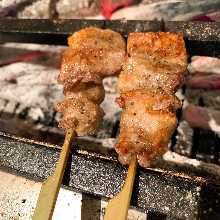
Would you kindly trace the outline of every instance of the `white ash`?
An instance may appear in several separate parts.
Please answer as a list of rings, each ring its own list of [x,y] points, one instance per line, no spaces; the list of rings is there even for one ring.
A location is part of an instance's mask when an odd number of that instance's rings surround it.
[[[25,118],[26,118],[27,113],[29,109],[29,107],[25,106],[27,105],[17,103],[17,106],[14,113],[17,115],[26,114],[20,117]]]
[[[168,1],[166,0],[142,0],[141,3],[142,4],[146,4],[159,3],[163,4],[165,1]],[[182,0],[177,1],[179,2],[180,2],[184,1]],[[178,2],[176,1],[176,0],[174,0],[172,1]],[[171,3],[172,0],[171,0],[170,0]]]
[[[6,100],[2,99],[0,99],[0,116],[2,112],[5,107],[5,106],[7,102]]]
[[[68,47],[64,46],[59,46],[43,45],[36,44],[22,43],[5,43],[3,46],[7,48],[9,48],[16,49],[16,48],[29,50],[33,51],[32,50],[42,51],[45,52],[54,53],[58,53],[58,54],[62,53],[62,51]]]
[[[191,62],[188,66],[188,70],[191,74],[200,73],[220,74],[220,59],[218,58],[202,56],[194,56],[191,58]]]
[[[61,91],[61,87],[57,84],[56,80],[59,71],[57,69],[45,67],[42,65],[33,64],[29,63],[15,63],[1,68],[0,81],[0,85],[2,89],[0,91],[0,96],[1,98],[24,104],[31,107],[36,107],[40,106],[43,110],[49,110],[53,104],[51,104],[57,101],[51,98],[51,86],[54,85],[56,89]],[[16,78],[17,83],[10,83],[6,80],[11,77]]]
[[[3,114],[9,113],[13,114],[15,111],[17,104],[16,102],[10,101],[12,102],[8,102],[5,106],[4,109],[4,113]]]
[[[103,80],[104,87],[105,91],[105,98],[103,102],[101,103],[101,107],[102,107],[105,113],[103,120],[103,122],[99,131],[97,134],[97,138],[106,138],[112,135],[113,130],[113,126],[114,126],[116,122],[120,120],[120,114],[121,110],[118,105],[115,101],[116,99],[119,95],[117,92],[117,77],[108,77]]]
[[[127,220],[146,220],[147,218],[147,214],[139,211],[135,209],[129,209],[128,212]],[[100,220],[104,220],[104,216],[106,211],[106,208],[108,204],[108,202],[102,200],[101,203],[101,209]]]
[[[214,131],[217,135],[218,133],[219,138],[220,136],[220,124],[218,124],[216,120],[215,120],[211,114],[209,114],[210,119],[208,123],[212,131]]]
[[[185,98],[184,94],[183,93],[182,89],[179,89],[175,94],[179,100],[183,102]]]
[[[37,107],[38,108],[31,108],[29,112],[28,113],[28,117],[32,119],[34,121],[36,121],[44,119],[45,115],[44,117],[44,113],[41,108]]]
[[[215,176],[220,177],[220,166],[218,165],[213,164],[200,161],[196,159],[191,159],[184,156],[182,156],[176,153],[169,151],[163,155],[163,158],[165,161],[174,163],[178,165],[181,165],[185,167],[194,167],[198,170],[205,171],[208,173],[212,174]]]
[[[63,98],[62,91],[62,86],[57,84],[57,76],[59,72],[58,66],[60,62],[62,52],[65,47],[59,47],[43,45],[31,44],[22,44],[8,43],[4,45],[4,48],[10,48],[14,50],[14,54],[16,55],[16,49],[24,49],[28,52],[35,51],[40,51],[45,52],[45,56],[41,58],[35,59],[28,62],[20,62],[5,66],[0,68],[0,85],[2,89],[0,91],[0,98],[12,101],[28,107],[33,107],[40,108],[44,111],[52,111],[54,103]],[[10,83],[9,78],[15,78],[17,83]]]
[[[50,10],[50,0],[39,0],[33,3],[29,6],[25,7],[26,8],[22,11],[18,13],[18,17],[21,18],[26,18],[31,19],[29,18],[44,19],[49,18]]]
[[[67,19],[74,18],[82,18],[88,16],[94,16],[99,14],[100,5],[100,1],[98,0],[75,0],[71,1],[67,0],[59,0],[56,5],[56,9],[58,13],[59,18],[64,18],[62,19],[69,18]]]
[[[0,3],[0,8],[3,8],[8,7],[12,5],[17,3],[17,4],[26,1],[24,0],[1,0]]]
[[[118,77],[106,77],[108,78],[104,78],[103,82],[105,91],[107,93],[117,93],[117,83]]]
[[[99,15],[91,16],[86,16],[85,19],[94,20],[105,20],[105,17],[101,14],[97,14]]]
[[[173,21],[182,20],[189,20],[196,16],[210,12],[212,12],[216,11],[216,9],[220,7],[220,3],[219,0],[208,1],[204,0],[193,1],[189,0],[181,1],[166,0],[168,1],[164,1],[150,4],[141,4],[122,9],[117,11],[112,15],[111,19],[120,19],[135,20],[144,19],[146,20],[161,19]]]
[[[179,123],[177,130],[177,137],[176,135],[177,142],[175,146],[175,152],[186,156],[190,156],[192,152],[193,136],[193,130],[186,121],[182,121],[182,119]]]

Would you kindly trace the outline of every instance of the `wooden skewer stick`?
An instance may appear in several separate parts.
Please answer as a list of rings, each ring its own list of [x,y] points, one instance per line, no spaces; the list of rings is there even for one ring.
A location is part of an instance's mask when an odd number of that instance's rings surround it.
[[[59,160],[56,166],[54,173],[42,184],[40,193],[38,199],[34,214],[32,219],[35,220],[50,220],[52,217],[57,198],[58,194],[62,181],[69,154],[71,146],[71,144],[76,135],[75,131],[71,130],[68,130],[66,134],[63,146],[60,155]]]
[[[127,220],[128,211],[130,204],[131,197],[133,189],[133,186],[135,178],[137,166],[137,160],[135,156],[135,159],[132,160],[129,166],[127,176],[123,188],[115,197],[110,200],[107,206],[106,211],[104,218],[104,220],[113,220],[111,219],[118,220]]]

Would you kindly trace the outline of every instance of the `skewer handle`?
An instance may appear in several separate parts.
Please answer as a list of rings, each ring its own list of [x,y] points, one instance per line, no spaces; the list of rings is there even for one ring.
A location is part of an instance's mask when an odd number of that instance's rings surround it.
[[[69,154],[71,146],[71,144],[76,135],[75,131],[71,130],[68,130],[66,134],[63,146],[60,155],[59,160],[56,166],[54,173],[42,184],[40,193],[38,199],[34,214],[32,219],[35,220],[50,220],[52,217],[57,198],[58,194],[62,181]]]
[[[104,220],[127,220],[128,211],[130,204],[131,197],[133,189],[133,186],[135,178],[137,166],[137,161],[136,157],[130,163],[127,175],[123,188],[115,197],[110,200],[107,206],[106,211],[104,218]]]

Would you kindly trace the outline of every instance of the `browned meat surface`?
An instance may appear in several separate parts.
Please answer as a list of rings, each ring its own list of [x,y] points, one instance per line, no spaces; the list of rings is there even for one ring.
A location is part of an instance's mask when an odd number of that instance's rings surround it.
[[[180,34],[170,33],[154,33],[148,32],[150,33],[131,33],[128,38],[127,50],[128,52],[128,58],[125,62],[123,66],[123,70],[119,76],[118,87],[121,93],[132,90],[139,89],[144,89],[148,90],[161,89],[169,93],[174,93],[182,85],[187,65],[187,58],[186,51],[183,39]]]
[[[163,92],[155,92],[144,90],[136,90],[122,94],[118,101],[119,105],[123,108],[123,112],[121,117],[120,128],[120,135],[118,143],[116,147],[116,151],[118,152],[120,161],[125,164],[128,163],[134,153],[138,155],[138,160],[145,151],[145,160],[142,159],[141,165],[145,167],[150,166],[151,162],[151,158],[148,158],[146,152],[149,153],[149,157],[151,154],[156,155],[166,151],[169,140],[172,134],[176,127],[177,122],[175,113],[176,109],[181,108],[181,103],[175,96],[167,94]]]
[[[102,76],[98,74],[97,73],[97,66],[98,60],[93,58],[92,56],[91,58],[92,52],[90,56],[88,53],[89,51],[83,53],[79,51],[76,51],[72,49],[69,48],[64,52],[61,65],[61,69],[60,73],[58,77],[58,81],[59,83],[64,85],[66,88],[71,87],[75,84],[79,83],[80,82],[85,83],[92,82],[96,84],[101,84],[102,82]]]
[[[129,164],[133,157],[137,157],[139,164],[144,167],[148,167],[152,165],[156,158],[161,157],[167,150],[170,139],[177,125],[177,119],[175,113],[177,109],[181,107],[181,103],[174,94],[177,89],[182,85],[187,65],[187,59],[185,47],[183,39],[180,34],[170,33],[133,33],[129,35],[127,48],[128,52],[128,59],[123,63],[123,68],[118,81],[118,88],[121,94],[120,98],[117,99],[118,104],[123,108],[120,125],[120,133],[116,147],[119,156],[119,160],[124,164]]]
[[[131,90],[142,89],[150,90],[161,89],[169,93],[173,93],[182,85],[184,77],[184,73],[180,71],[179,65],[171,65],[164,63],[157,63],[148,59],[136,57],[129,57],[125,62],[121,74],[119,75],[118,86],[120,93],[126,92]]]
[[[125,46],[126,48],[125,42],[122,36],[118,33],[109,29],[105,29],[105,30],[99,28],[93,27],[88,27],[76,32],[70,37],[68,39],[68,43],[71,49],[98,49],[102,50],[100,52],[104,51],[104,52],[108,51],[112,51],[114,53],[122,53],[124,57],[125,51]]]
[[[57,105],[57,110],[63,114],[63,116],[59,123],[59,127],[65,129],[74,129],[77,133],[79,135],[95,134],[102,120],[104,114],[103,111],[99,105],[104,99],[104,88],[102,84],[103,77],[116,74],[121,70],[125,55],[125,42],[121,35],[111,30],[104,30],[94,27],[90,27],[81,30],[75,33],[70,37],[68,39],[69,48],[64,52],[61,67],[61,71],[58,77],[58,82],[63,85],[64,89],[65,100]]]
[[[68,98],[74,98],[87,97],[87,98],[95,103],[99,104],[104,100],[105,94],[104,88],[102,84],[98,85],[92,84],[94,83],[80,83],[78,84],[73,86],[66,89],[64,86],[64,95]]]
[[[62,112],[63,116],[59,124],[59,127],[65,130],[70,129],[72,129],[76,131],[79,136],[89,134],[91,135],[96,133],[99,127],[101,122],[104,115],[104,113],[100,106],[94,103],[85,97],[79,97],[81,98],[76,98],[72,99],[68,98],[66,99],[62,102],[57,104],[57,111]]]
[[[133,57],[140,57],[151,60],[156,63],[164,63],[170,65],[174,64],[175,65],[179,65],[181,72],[184,72],[187,66],[187,57],[185,45],[182,34],[178,33],[162,32],[154,33],[156,32],[148,32],[146,33],[133,33],[129,34],[127,46],[127,50],[129,55]]]
[[[61,67],[61,71],[58,79],[61,84],[73,84],[77,82],[93,82],[97,84],[100,83],[103,77],[116,74],[120,72],[125,55],[125,42],[121,35],[113,31],[109,30],[102,30],[98,28],[90,27],[82,30],[73,34],[72,36],[68,38],[68,41],[70,48],[67,49],[63,56]]]

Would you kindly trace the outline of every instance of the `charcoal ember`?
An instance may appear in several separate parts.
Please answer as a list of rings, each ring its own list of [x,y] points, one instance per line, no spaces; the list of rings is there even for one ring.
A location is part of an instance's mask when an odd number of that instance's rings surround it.
[[[190,20],[199,15],[204,14],[211,12],[216,11],[216,9],[220,7],[220,4],[218,0],[208,1],[203,0],[195,1],[186,0],[184,1],[178,1],[166,0],[168,1],[163,1],[150,4],[141,4],[122,9],[117,11],[112,15],[111,19],[124,19],[137,20],[146,19],[144,20],[162,19],[172,21],[179,21]]]
[[[39,107],[46,111],[52,111],[54,103],[58,102],[62,96],[58,94],[62,94],[62,87],[57,84],[57,76],[59,72],[59,68],[58,70],[56,64],[51,62],[52,56],[49,58],[44,58],[44,60],[39,60],[35,63],[29,62],[20,62],[5,66],[1,68],[0,83],[1,88],[0,93],[0,97],[3,99],[7,99],[19,103],[24,104],[30,107]],[[7,78],[16,77],[17,83],[15,84],[7,82]],[[53,53],[51,51],[48,51],[48,54]],[[38,46],[38,50],[39,48],[42,46]]]
[[[15,0],[17,1],[13,0],[3,0],[1,1],[0,2],[0,8],[3,8],[8,7],[16,3],[24,2],[24,0]]]
[[[188,69],[189,73],[193,75],[194,74],[204,75],[209,74],[220,74],[220,59],[218,58],[202,56],[194,56],[191,58],[191,62],[188,66]]]
[[[215,11],[217,12],[212,12],[207,14],[207,16],[211,18],[212,21],[218,21],[219,23],[220,19],[220,11]]]
[[[30,108],[28,115],[28,118],[29,120],[35,122],[33,123],[40,122],[44,121],[45,115],[42,109],[38,107],[34,108]]]
[[[116,94],[117,92],[117,83],[118,77],[106,77],[108,78],[104,78],[103,82],[104,88],[106,93],[111,93]]]
[[[216,90],[220,89],[220,59],[211,57],[201,56],[196,56],[192,57],[191,62],[188,66],[188,70],[190,74],[187,81],[187,85],[192,88],[197,89]],[[192,96],[193,98],[193,94],[189,94],[191,99]],[[206,95],[206,99],[209,100],[209,97],[205,94]],[[206,93],[206,92],[207,91],[202,91],[202,93]],[[219,93],[217,90],[217,95]],[[192,91],[188,92],[191,93],[191,92]]]
[[[18,5],[23,3],[24,2],[26,1],[24,0],[20,0],[16,1],[12,0],[2,0],[4,1],[0,1],[0,18],[7,17],[15,17],[16,15],[16,10]]]
[[[192,88],[197,89],[201,89],[216,90],[220,89],[220,74],[204,75],[200,75],[196,74],[198,75],[192,76],[187,80],[187,85]]]
[[[174,145],[173,149],[175,152],[185,156],[190,157],[192,153],[193,137],[193,130],[185,120],[181,120],[177,129],[176,142],[175,147]]]
[[[91,16],[94,16],[99,14],[100,4],[100,0],[73,0],[75,1],[69,0],[58,0],[56,5],[56,9],[58,14],[58,17],[63,19],[80,18]]]
[[[142,4],[146,4],[157,3],[158,2],[163,3],[163,1],[166,2],[167,0],[142,0],[141,2]]]
[[[217,142],[219,138],[216,134],[211,131],[198,128],[194,129],[194,146],[193,146],[195,151],[194,154],[196,159],[204,161],[209,163],[213,163],[216,162],[218,155],[216,155],[218,149],[217,148]]]
[[[111,0],[101,0],[101,7],[102,13],[106,19],[110,19],[111,16],[113,12],[117,10],[118,8],[122,8],[127,7],[133,4],[134,2],[134,0],[117,0],[119,1]]]
[[[22,11],[18,13],[18,17],[21,18],[26,18],[31,19],[29,18],[35,19],[33,18],[40,19],[45,19],[49,18],[50,14],[50,0],[37,0],[39,1],[35,1],[29,6],[25,7]]]
[[[61,118],[61,113],[57,112],[56,113],[54,117],[54,126],[57,127],[58,127],[58,124]]]
[[[220,110],[220,95],[219,90],[213,90],[195,89],[191,89],[187,88],[186,91],[185,95],[187,98],[189,103],[194,104],[192,105],[204,106],[213,109]]]
[[[118,122],[120,118],[120,114],[121,110],[117,104],[115,102],[116,97],[118,97],[117,90],[117,77],[108,77],[103,80],[103,83],[105,91],[105,98],[103,102],[101,103],[101,107],[102,107],[105,113],[105,115],[103,119],[103,122],[100,129],[97,134],[97,138],[110,138],[116,135],[118,127]]]
[[[211,108],[197,107],[199,106],[188,105],[183,111],[183,117],[189,124],[192,128],[199,128],[207,130],[210,130],[220,135],[220,111],[209,109]]]
[[[18,105],[18,104],[17,102],[9,101],[8,101],[4,108],[2,115],[1,113],[1,118],[8,119],[13,118],[15,114],[16,109]]]
[[[16,115],[21,119],[25,120],[27,118],[29,110],[29,106],[28,108],[26,105],[18,103],[18,107],[16,108],[15,115]]]
[[[102,125],[97,135],[98,138],[109,138],[113,136],[111,135],[115,133],[114,129],[118,129],[117,128],[117,127],[115,128],[115,125],[119,119],[121,110],[115,102],[115,100],[118,95],[116,94],[106,93],[103,103],[101,103],[101,107],[102,107],[105,113],[105,116],[104,116]]]
[[[3,112],[5,107],[7,103],[7,100],[1,99],[0,100],[0,117],[2,113]]]

